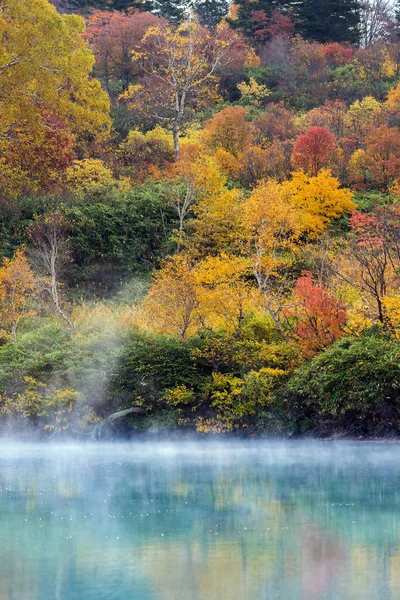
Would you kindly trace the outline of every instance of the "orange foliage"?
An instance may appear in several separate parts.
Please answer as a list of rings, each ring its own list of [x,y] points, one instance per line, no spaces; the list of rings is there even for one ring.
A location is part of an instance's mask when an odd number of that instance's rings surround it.
[[[350,63],[353,57],[353,51],[351,47],[345,46],[336,42],[332,42],[334,43],[327,44],[323,46],[323,50],[327,63],[331,66],[336,68]]]
[[[390,127],[383,125],[373,131],[367,139],[366,146],[366,164],[374,180],[386,186],[388,185],[390,181],[400,176],[400,130],[396,127]]]
[[[4,335],[11,335],[15,338],[18,325],[21,320],[29,317],[33,314],[28,307],[28,301],[34,295],[35,285],[34,275],[28,263],[23,250],[18,250],[12,259],[5,259],[3,265],[0,269],[0,332]]]
[[[210,120],[206,122],[203,138],[205,144],[210,150],[215,152],[219,149],[223,149],[236,157],[248,146],[251,140],[251,126],[247,119],[248,113],[246,109],[240,106],[235,106],[226,108],[219,112]]]

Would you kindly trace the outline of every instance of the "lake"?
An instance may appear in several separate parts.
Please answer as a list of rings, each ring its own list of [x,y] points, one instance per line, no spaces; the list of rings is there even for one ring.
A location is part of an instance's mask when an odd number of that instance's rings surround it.
[[[206,439],[200,443],[186,441],[80,445],[16,445],[3,441],[0,462],[0,600],[259,600],[357,600],[391,600],[400,599],[400,445],[396,443],[304,442],[214,442]]]

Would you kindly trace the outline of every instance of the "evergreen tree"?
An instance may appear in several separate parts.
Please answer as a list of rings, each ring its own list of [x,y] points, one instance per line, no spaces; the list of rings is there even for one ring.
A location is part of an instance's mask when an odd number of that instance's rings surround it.
[[[197,14],[199,18],[201,24],[206,25],[210,27],[215,27],[221,20],[221,19],[227,15],[229,7],[228,0],[198,0],[193,3],[193,9]]]
[[[150,11],[172,22],[179,22],[183,18],[188,7],[188,2],[181,0],[151,0],[150,2],[151,6]]]
[[[360,0],[237,0],[238,11],[237,19],[229,21],[232,26],[241,29],[247,37],[256,42],[265,40],[257,34],[265,25],[261,22],[270,19],[274,12],[278,11],[285,15],[292,16],[296,24],[296,31],[306,39],[314,40],[322,42],[343,42],[358,43],[360,36],[360,26],[361,4]]]
[[[394,20],[393,27],[394,25],[394,39],[396,40],[400,39],[400,0],[397,0],[395,5]]]
[[[359,43],[360,35],[361,5],[359,0],[303,0],[297,4],[296,15],[298,19],[298,32],[306,39],[315,40],[322,43],[333,42],[349,42],[355,44]]]
[[[60,12],[81,12],[83,13],[92,9],[103,10],[117,10],[122,11],[130,9],[146,10],[150,10],[153,4],[148,0],[50,0]]]

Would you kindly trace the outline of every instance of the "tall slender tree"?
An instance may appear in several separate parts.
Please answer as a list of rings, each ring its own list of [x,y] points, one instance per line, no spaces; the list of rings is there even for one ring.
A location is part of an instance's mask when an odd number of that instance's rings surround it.
[[[296,6],[296,16],[298,20],[298,30],[304,38],[318,41],[322,43],[333,42],[349,42],[355,44],[359,43],[360,37],[361,9],[362,8],[360,0],[303,0]]]

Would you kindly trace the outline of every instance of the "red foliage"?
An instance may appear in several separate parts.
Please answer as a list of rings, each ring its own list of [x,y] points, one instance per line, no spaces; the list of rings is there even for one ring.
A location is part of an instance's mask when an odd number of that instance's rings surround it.
[[[328,65],[334,67],[338,67],[349,64],[352,60],[353,56],[353,52],[351,48],[347,46],[342,45],[337,42],[332,42],[334,43],[327,44],[323,46],[323,51]]]
[[[368,246],[376,248],[383,246],[385,241],[384,239],[385,227],[383,223],[381,223],[377,216],[373,214],[369,215],[361,213],[358,211],[354,211],[349,221],[350,227],[357,237],[357,244],[360,246]]]
[[[289,38],[293,36],[295,24],[292,18],[278,10],[273,11],[270,17],[269,17],[264,10],[257,10],[252,12],[251,21],[254,26],[254,36],[258,42],[265,42],[275,37],[284,37]]]
[[[344,308],[337,300],[330,296],[327,290],[321,285],[315,282],[311,273],[306,270],[297,281],[295,293],[299,303],[299,309],[298,314],[299,322],[297,326],[296,334],[301,341],[305,352],[307,356],[311,356],[330,345],[335,341],[343,336],[343,327],[346,321],[346,312]]]
[[[312,175],[316,176],[322,167],[328,167],[335,151],[337,147],[334,135],[324,128],[320,127],[309,127],[305,134],[299,136],[295,144],[292,155],[292,162],[296,168],[302,169]]]
[[[22,168],[24,172],[29,173],[32,180],[36,182],[41,191],[49,191],[61,172],[65,171],[71,163],[74,157],[73,145],[74,137],[66,123],[55,115],[50,113],[46,110],[42,109],[41,113],[38,112],[38,127],[35,131],[24,126],[23,118],[20,123],[21,127],[14,130],[11,136],[12,144],[8,153],[8,160],[11,165]]]
[[[86,39],[91,43],[96,59],[96,67],[100,76],[104,78],[107,87],[112,76],[118,78],[123,82],[124,88],[127,88],[134,74],[134,66],[131,53],[142,39],[147,29],[159,23],[159,18],[149,13],[132,11],[125,13],[114,11],[98,11],[93,12],[87,20]]]

